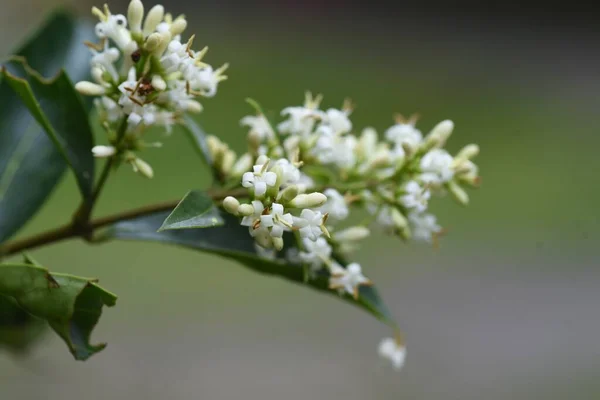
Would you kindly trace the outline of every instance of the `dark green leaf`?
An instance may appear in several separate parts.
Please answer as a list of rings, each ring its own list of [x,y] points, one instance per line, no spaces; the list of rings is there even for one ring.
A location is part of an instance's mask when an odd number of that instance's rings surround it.
[[[59,181],[66,167],[66,163],[58,150],[21,102],[7,82],[1,81],[0,86],[0,244],[15,233],[38,211]],[[15,53],[26,57],[30,66],[45,76],[53,76],[64,65],[71,79],[78,80],[86,79],[89,72],[89,50],[81,43],[93,35],[93,27],[76,22],[69,14],[57,13]]]
[[[163,223],[159,230],[160,231],[178,229],[205,228],[218,226],[224,223],[217,208],[215,207],[211,198],[201,191],[189,191]]]
[[[98,286],[95,280],[73,276],[65,274],[51,273],[46,269],[37,265],[25,263],[26,264],[0,264],[0,295],[10,298],[24,310],[28,313],[36,317],[47,321],[54,331],[64,340],[76,360],[85,360],[105,347],[104,343],[95,345],[90,344],[90,336],[101,315],[103,306],[114,306],[116,299],[115,295]]]
[[[65,71],[61,70],[57,76],[48,80],[44,78],[22,61],[11,63],[11,73],[5,67],[2,71],[4,81],[8,83],[17,94],[35,119],[48,135],[68,165],[74,173],[81,193],[84,199],[89,200],[92,195],[94,175],[94,161],[91,151],[93,144],[93,134],[88,120],[86,108]]]
[[[13,352],[22,353],[28,350],[31,345],[43,334],[47,325],[44,321],[28,313],[19,306],[14,299],[0,295],[0,348],[4,347]]]
[[[168,214],[163,212],[118,223],[109,228],[103,233],[101,238],[106,240],[113,239],[152,241],[181,246],[219,255],[232,259],[257,272],[284,278],[297,283],[303,285],[338,296],[337,292],[328,289],[328,275],[324,273],[305,283],[303,270],[302,266],[288,263],[281,259],[269,260],[259,257],[256,252],[253,240],[250,236],[246,227],[240,226],[238,219],[228,215],[223,215],[224,225],[209,229],[195,229],[158,232],[156,231]],[[362,287],[360,289],[359,300],[354,300],[351,296],[343,295],[343,299],[367,310],[377,318],[390,325],[395,327],[395,322],[374,287]]]

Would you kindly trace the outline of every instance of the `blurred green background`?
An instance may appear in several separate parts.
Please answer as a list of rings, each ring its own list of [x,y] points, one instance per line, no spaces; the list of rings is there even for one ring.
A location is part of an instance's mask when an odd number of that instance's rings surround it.
[[[600,67],[597,32],[577,23],[556,25],[516,18],[485,19],[471,14],[425,12],[369,13],[368,9],[350,10],[341,2],[283,2],[239,8],[227,2],[201,4],[175,0],[165,5],[176,14],[185,11],[198,46],[210,45],[207,61],[215,65],[230,61],[229,80],[222,85],[216,98],[204,101],[203,127],[242,150],[245,132],[237,121],[251,111],[244,99],[251,95],[272,111],[301,103],[305,89],[325,94],[324,106],[340,106],[344,97],[350,96],[358,106],[353,116],[354,127],[374,126],[381,132],[391,124],[393,112],[422,114],[419,126],[425,132],[441,119],[452,118],[457,127],[448,147],[452,152],[473,141],[480,144],[481,189],[472,192],[472,205],[464,209],[444,198],[432,204],[442,224],[450,230],[439,249],[404,244],[390,237],[373,236],[358,257],[396,315],[408,339],[408,359],[404,371],[395,374],[376,354],[377,341],[389,332],[370,316],[341,302],[283,281],[253,274],[231,262],[185,250],[143,243],[116,243],[92,248],[77,240],[34,251],[34,257],[54,270],[101,278],[101,284],[120,295],[117,308],[106,310],[94,337],[110,345],[87,363],[74,362],[59,339],[50,334],[24,359],[0,354],[0,391],[9,399],[236,399],[408,399],[592,399],[600,397],[600,310],[600,275],[597,250],[598,228],[598,171]],[[123,169],[110,184],[98,208],[98,215],[156,201],[182,197],[188,189],[207,187],[207,174],[184,136],[173,135],[161,150],[148,150],[144,156],[155,168],[156,179],[147,181]],[[58,2],[37,0],[0,0],[0,53],[6,55]],[[66,179],[40,214],[19,235],[24,235],[64,222],[78,202],[73,178]],[[87,0],[69,4],[86,17],[92,3]],[[125,12],[127,1],[112,1],[113,12]]]

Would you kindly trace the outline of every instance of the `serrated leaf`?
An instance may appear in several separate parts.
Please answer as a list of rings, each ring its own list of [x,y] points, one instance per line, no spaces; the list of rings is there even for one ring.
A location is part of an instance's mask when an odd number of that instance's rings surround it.
[[[186,195],[171,213],[164,221],[158,231],[181,229],[202,228],[207,228],[222,225],[224,222],[218,210],[213,204],[213,200],[204,193],[200,191],[189,191]]]
[[[304,283],[304,272],[302,266],[288,263],[282,259],[268,260],[260,257],[256,252],[253,238],[249,235],[247,227],[241,226],[236,218],[229,215],[223,215],[224,225],[209,229],[176,230],[160,232],[156,230],[169,213],[163,212],[117,223],[103,232],[99,239],[107,240],[112,239],[150,241],[180,246],[218,255],[234,260],[257,272],[279,277],[337,296],[338,294],[328,288],[328,275],[324,273]],[[367,310],[375,317],[391,326],[396,327],[393,318],[374,287],[361,286],[359,299],[355,300],[352,296],[346,295],[340,297],[346,301]]]
[[[2,74],[3,78],[20,98],[36,121],[45,131],[75,175],[78,186],[83,198],[87,200],[91,199],[94,180],[94,159],[91,152],[93,145],[93,136],[84,104],[66,73],[63,69],[53,79],[46,79],[26,64],[24,60],[15,60],[9,65],[3,67]]]
[[[67,345],[70,351],[77,360],[85,360],[106,347],[104,343],[94,345],[90,343],[90,336],[101,315],[103,306],[113,307],[116,302],[116,296],[97,285],[94,279],[83,278],[65,274],[51,273],[40,265],[25,264],[0,264],[0,294],[14,300],[23,310],[32,315],[48,322],[50,326],[63,340]]]
[[[0,86],[0,243],[12,236],[38,211],[59,181],[66,167],[66,163],[58,150],[21,102],[7,82],[1,81]],[[76,22],[71,15],[62,12],[54,14],[42,28],[30,37],[29,41],[14,53],[26,58],[30,66],[45,76],[52,76],[64,65],[72,80],[86,79],[89,72],[89,52],[82,42],[93,35],[93,30],[86,24]]]

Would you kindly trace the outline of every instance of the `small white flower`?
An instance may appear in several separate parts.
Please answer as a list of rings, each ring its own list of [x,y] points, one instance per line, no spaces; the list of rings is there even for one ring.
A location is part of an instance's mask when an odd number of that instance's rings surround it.
[[[349,209],[346,203],[345,197],[336,190],[332,188],[324,190],[324,193],[327,198],[327,202],[317,210],[324,214],[329,214],[328,222],[330,220],[334,222],[345,220],[349,214]]]
[[[97,145],[92,148],[92,152],[94,156],[94,157],[101,158],[109,157],[113,156],[116,152],[116,148],[112,146],[107,146]]]
[[[109,38],[121,49],[126,48],[131,41],[131,34],[127,27],[127,18],[123,15],[120,14],[116,15],[111,15],[107,7],[105,7],[105,13],[94,7],[93,12],[102,20],[95,27],[95,33],[100,38]]]
[[[330,279],[329,280],[329,285],[330,289],[335,289],[342,290],[347,293],[352,295],[357,300],[359,296],[359,286],[368,286],[372,285],[372,282],[362,274],[361,266],[357,263],[351,263],[344,269],[337,268],[332,270]]]
[[[317,120],[322,119],[322,112],[313,108],[305,107],[287,107],[282,110],[281,115],[289,118],[278,125],[277,129],[283,134],[306,136],[312,132]]]
[[[453,162],[453,157],[446,151],[442,149],[433,149],[423,156],[420,163],[420,167],[422,173],[420,178],[426,183],[437,184],[441,184],[447,182],[452,179],[454,172],[452,168]]]
[[[413,238],[418,241],[422,241],[430,243],[432,242],[435,235],[440,233],[442,229],[437,223],[436,217],[431,214],[425,214],[411,213],[408,217],[409,222]]]
[[[247,127],[258,136],[261,141],[263,141],[274,138],[275,134],[269,122],[264,115],[261,114],[256,116],[245,116],[240,120],[240,124]]]
[[[422,132],[415,128],[413,124],[409,123],[398,123],[387,129],[385,133],[386,139],[391,142],[400,147],[404,144],[412,149],[416,149],[422,143],[423,139]]]
[[[280,238],[283,236],[283,232],[291,230],[293,223],[293,219],[291,214],[289,213],[284,214],[284,209],[283,205],[277,203],[273,203],[270,210],[269,214],[263,215],[260,216],[260,221],[261,227],[270,228],[270,235],[273,237]]]
[[[259,220],[265,208],[262,202],[258,200],[251,201],[251,205],[253,208],[253,214],[245,216],[241,221],[241,225],[250,227],[251,232]]]
[[[242,186],[254,189],[255,196],[260,197],[264,195],[269,187],[274,187],[277,181],[277,174],[270,171],[266,171],[268,165],[268,161],[266,161],[265,164],[258,164],[253,167],[253,172],[247,172],[243,174],[242,179]]]
[[[424,212],[427,208],[428,202],[431,196],[429,189],[425,188],[420,185],[415,181],[410,181],[404,186],[405,195],[400,196],[399,200],[401,204],[405,207],[409,209],[413,209],[417,212],[420,213]]]
[[[293,184],[297,183],[300,179],[300,172],[298,168],[291,162],[288,159],[282,158],[275,162],[275,166],[279,166],[281,168],[282,176],[281,175],[282,180],[282,184],[286,185]]]
[[[99,67],[103,71],[107,71],[110,75],[114,82],[119,82],[119,75],[116,69],[114,64],[117,62],[121,55],[120,51],[116,48],[110,48],[107,40],[104,45],[104,48],[101,52],[93,48],[89,48],[93,55],[90,61],[91,67]]]
[[[315,187],[315,184],[312,178],[306,174],[305,174],[301,172],[300,177],[296,184],[298,187],[300,193],[306,192],[306,191]]]
[[[323,214],[317,210],[316,212],[310,209],[303,209],[299,217],[294,217],[294,226],[299,227],[299,231],[302,238],[308,238],[314,241],[323,234]]]
[[[323,118],[323,122],[327,124],[332,130],[334,134],[344,134],[349,133],[352,129],[352,123],[348,117],[348,113],[346,111],[330,108],[324,113]]]
[[[384,338],[380,343],[378,349],[378,354],[383,358],[387,359],[392,362],[392,366],[396,371],[402,368],[405,362],[406,354],[406,349],[403,345],[398,343],[395,339],[391,338]]]
[[[303,238],[303,243],[304,251],[300,251],[298,256],[302,262],[310,265],[312,271],[316,271],[330,260],[332,252],[332,248],[324,237],[320,237],[314,241],[307,238]]]

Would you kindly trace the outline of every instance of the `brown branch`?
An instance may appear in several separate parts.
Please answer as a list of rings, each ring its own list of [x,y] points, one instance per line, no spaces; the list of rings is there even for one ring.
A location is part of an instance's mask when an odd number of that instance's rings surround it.
[[[96,230],[113,224],[118,222],[132,219],[159,212],[172,210],[179,202],[179,200],[173,200],[149,205],[91,220],[83,227],[78,221],[19,240],[13,241],[0,246],[0,258],[12,255],[27,250],[29,250],[73,238],[79,237],[88,240]],[[231,190],[208,190],[207,193],[214,201],[219,201],[228,196],[242,197],[247,195],[247,189],[242,188]]]

